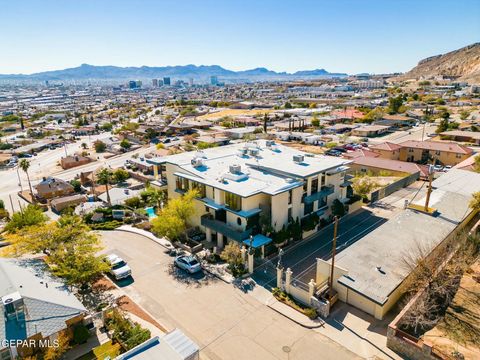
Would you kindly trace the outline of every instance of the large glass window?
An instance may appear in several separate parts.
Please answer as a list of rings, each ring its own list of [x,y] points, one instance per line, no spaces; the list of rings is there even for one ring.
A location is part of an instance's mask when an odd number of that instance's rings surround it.
[[[288,195],[288,203],[289,205],[292,204],[292,190],[289,190]]]
[[[189,190],[189,180],[185,178],[177,177],[176,180],[176,189],[178,190],[185,191],[185,192]]]
[[[228,192],[225,192],[225,203],[227,207],[235,211],[240,211],[241,209],[241,198],[239,195]]]
[[[312,178],[311,193],[312,194],[313,194],[317,192],[318,192],[318,178],[314,178],[313,180]]]
[[[195,189],[198,193],[199,194],[198,197],[201,198],[205,198],[206,196],[206,188],[205,184],[197,183],[198,182],[193,182],[192,185],[192,189]]]
[[[311,203],[305,203],[304,206],[304,215],[306,215],[310,214],[313,210],[313,202]]]

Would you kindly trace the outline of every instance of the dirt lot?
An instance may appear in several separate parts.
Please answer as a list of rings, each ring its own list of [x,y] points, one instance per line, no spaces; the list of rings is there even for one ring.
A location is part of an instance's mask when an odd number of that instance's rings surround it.
[[[462,279],[458,290],[453,301],[447,310],[444,319],[433,329],[424,334],[424,339],[425,343],[432,345],[446,355],[451,355],[453,351],[457,351],[464,355],[465,359],[480,359],[480,309],[479,305],[480,295],[480,260],[477,260],[469,272],[465,273]]]

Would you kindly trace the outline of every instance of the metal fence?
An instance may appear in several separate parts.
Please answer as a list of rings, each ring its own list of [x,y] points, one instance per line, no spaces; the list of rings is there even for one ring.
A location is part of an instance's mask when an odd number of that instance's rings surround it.
[[[375,191],[371,193],[371,201],[372,203],[392,194],[393,193],[417,181],[420,177],[420,172],[417,172],[400,179],[395,182]]]

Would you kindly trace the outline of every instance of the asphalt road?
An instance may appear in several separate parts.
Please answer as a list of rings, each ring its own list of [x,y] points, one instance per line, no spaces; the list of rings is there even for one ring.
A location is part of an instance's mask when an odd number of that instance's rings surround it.
[[[198,274],[192,276],[172,266],[173,260],[160,245],[140,235],[117,231],[101,232],[106,253],[116,253],[125,259],[131,268],[133,279],[119,284],[128,295],[145,309],[163,326],[169,330],[179,328],[195,341],[201,349],[200,359],[221,360],[274,360],[297,359],[302,360],[333,359],[338,360],[360,358],[318,332],[300,326],[266,306],[264,301],[271,296],[263,287],[254,287],[252,291],[247,293],[208,274]]]
[[[284,252],[281,261],[285,268],[291,268],[294,278],[306,284],[316,276],[316,259],[321,258],[326,260],[331,257],[334,227],[332,223],[308,239],[293,245]],[[354,243],[388,220],[387,218],[377,216],[374,212],[366,209],[362,209],[355,213],[344,217],[339,220],[337,236],[336,249],[337,253]],[[278,260],[278,255],[257,268],[252,276],[257,283],[268,288],[276,286],[276,267]]]

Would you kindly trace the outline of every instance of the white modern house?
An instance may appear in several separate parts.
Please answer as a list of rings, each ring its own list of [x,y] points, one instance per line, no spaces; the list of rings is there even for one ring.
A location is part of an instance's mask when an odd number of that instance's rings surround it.
[[[254,248],[272,241],[260,233],[260,218],[267,219],[275,231],[279,231],[291,221],[309,216],[329,217],[332,202],[336,199],[346,202],[349,184],[345,179],[347,165],[350,161],[334,157],[307,154],[291,148],[277,144],[270,140],[260,140],[254,142],[242,143],[209,149],[199,152],[189,152],[147,160],[156,166],[156,175],[167,181],[168,197],[174,198],[193,188],[197,189],[200,195],[196,202],[196,211],[191,220],[193,226],[198,226],[204,230],[209,241],[216,241],[219,250],[230,240],[248,244],[250,236],[254,236]]]

